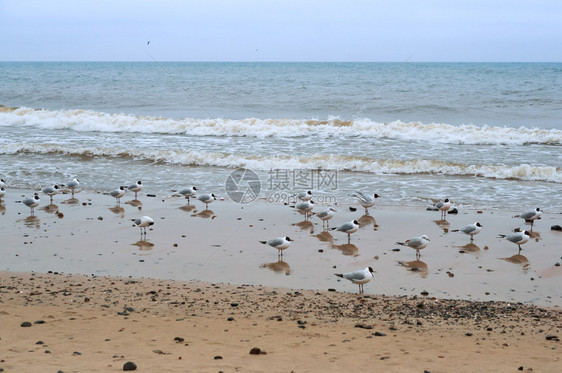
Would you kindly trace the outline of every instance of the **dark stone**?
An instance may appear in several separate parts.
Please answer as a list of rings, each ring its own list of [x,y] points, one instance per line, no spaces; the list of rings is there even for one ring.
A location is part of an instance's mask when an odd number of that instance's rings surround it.
[[[358,209],[354,207],[353,207],[349,207],[349,210],[353,212],[354,212]]]
[[[123,366],[123,371],[133,371],[137,369],[137,365],[133,362],[126,362]]]
[[[398,252],[401,250],[399,248],[395,248],[391,250],[394,252]]]
[[[471,337],[469,336],[473,336],[473,333],[467,332],[465,335]]]
[[[215,355],[214,360],[222,360],[223,359],[222,356],[216,356]]]
[[[379,336],[386,336],[386,334],[381,332],[376,332],[372,335]]]
[[[253,347],[250,351],[249,353],[252,355],[260,355],[261,353],[261,349],[257,347]]]
[[[304,325],[308,323],[307,322],[303,320],[299,320],[296,322],[300,325]]]
[[[232,317],[230,317],[226,320],[229,321],[234,321],[234,318]]]
[[[38,320],[33,323],[35,324],[43,324],[47,323],[43,320]]]
[[[30,327],[32,326],[31,322],[26,322],[28,321],[21,323],[20,327],[21,326],[22,327]]]
[[[547,335],[546,338],[546,340],[560,341],[558,337],[559,336],[551,335]]]
[[[448,214],[458,214],[458,210],[455,208],[454,208],[450,210],[449,209]]]
[[[429,292],[424,290],[424,292],[423,290],[420,294],[424,296],[428,296],[429,294]]]
[[[74,357],[75,356],[79,356],[83,354],[82,353],[77,351],[73,352]]]
[[[34,344],[38,345],[42,345],[45,343],[42,341],[38,341]]]
[[[336,289],[332,288],[329,288],[328,291],[331,292],[336,292]]]
[[[523,368],[525,367],[521,366],[517,369],[521,371],[525,369]]]
[[[180,342],[184,342],[184,338],[180,337],[175,337],[174,340],[175,341],[179,343]]]
[[[237,307],[238,305],[238,303],[234,302],[232,303],[231,304],[232,307]]]
[[[562,231],[562,226],[558,225],[553,225],[552,227],[551,225],[551,230],[558,231]]]

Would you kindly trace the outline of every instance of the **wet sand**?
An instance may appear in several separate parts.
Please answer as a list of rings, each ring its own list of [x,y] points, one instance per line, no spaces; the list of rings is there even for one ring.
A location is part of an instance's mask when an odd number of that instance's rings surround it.
[[[289,207],[262,202],[240,205],[227,201],[215,201],[206,212],[202,203],[172,196],[150,197],[143,193],[136,202],[126,195],[118,208],[110,196],[80,191],[73,201],[68,194],[55,196],[54,205],[47,206],[48,197],[30,218],[28,207],[16,202],[31,192],[10,190],[0,209],[1,266],[0,300],[0,367],[10,371],[40,371],[45,367],[67,371],[120,371],[126,361],[133,361],[143,370],[215,372],[220,371],[356,371],[367,366],[391,371],[511,371],[515,370],[558,371],[561,363],[559,350],[561,296],[559,289],[561,274],[560,232],[549,231],[551,225],[560,224],[561,214],[547,213],[534,226],[534,239],[524,245],[520,256],[515,245],[497,237],[516,228],[531,228],[509,211],[462,211],[441,222],[439,212],[393,206],[379,206],[366,217],[359,206],[355,212],[347,206],[333,206],[338,212],[330,222],[332,226],[358,218],[363,225],[348,244],[346,234],[322,230],[322,222],[314,217],[308,221]],[[369,266],[375,268],[375,280],[365,285],[365,295],[356,294],[358,287],[333,275]],[[425,233],[432,239],[417,262],[413,250],[395,243]],[[257,241],[287,235],[295,241],[279,261],[276,250]],[[477,220],[485,227],[470,246],[468,236],[449,231]],[[131,220],[145,214],[157,221],[144,240]],[[264,350],[266,354],[250,355],[253,346]],[[31,327],[19,326],[29,320]]]

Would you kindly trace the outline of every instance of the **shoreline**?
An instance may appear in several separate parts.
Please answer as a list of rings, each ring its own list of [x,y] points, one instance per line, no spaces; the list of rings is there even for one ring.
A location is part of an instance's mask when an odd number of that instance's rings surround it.
[[[1,271],[0,276],[0,321],[2,328],[0,343],[1,367],[8,371],[35,371],[38,367],[64,370],[121,371],[125,362],[133,361],[141,372],[152,370],[214,372],[244,371],[299,372],[360,370],[368,363],[370,367],[392,372],[405,371],[511,371],[518,370],[555,372],[560,363],[559,342],[562,311],[517,303],[448,300],[414,297],[394,297],[311,290],[298,291],[260,286],[57,274],[20,273]],[[249,354],[254,346],[263,352],[259,355]],[[32,327],[19,326],[27,320]]]

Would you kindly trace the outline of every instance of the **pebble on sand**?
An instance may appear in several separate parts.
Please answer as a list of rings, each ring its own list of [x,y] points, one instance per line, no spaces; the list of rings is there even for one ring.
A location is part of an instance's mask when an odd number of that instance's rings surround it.
[[[137,369],[137,365],[133,362],[126,362],[123,366],[123,371],[133,371]]]

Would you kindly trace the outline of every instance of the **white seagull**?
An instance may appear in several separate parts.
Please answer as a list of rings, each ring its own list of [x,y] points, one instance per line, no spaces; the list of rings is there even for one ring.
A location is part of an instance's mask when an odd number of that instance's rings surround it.
[[[195,197],[196,195],[197,188],[194,186],[189,188],[184,188],[180,190],[179,189],[179,194],[180,194],[187,198],[188,202],[188,206],[190,202],[190,197]]]
[[[302,192],[301,192],[296,195],[299,200],[304,201],[310,201],[310,200],[312,197],[312,193],[309,189],[308,191]]]
[[[474,222],[476,223],[471,224],[459,229],[451,230],[451,232],[459,232],[459,231],[465,234],[470,236],[470,242],[474,241],[473,240],[473,236],[479,233],[480,233],[482,227],[484,227],[478,222]]]
[[[47,195],[50,196],[50,203],[53,204],[53,196],[59,193],[60,189],[60,187],[56,184],[51,187],[46,187],[42,189],[42,192]]]
[[[120,198],[122,198],[126,192],[126,191],[124,186],[120,186],[120,187],[108,193],[113,197],[116,198],[116,201],[118,205],[120,202]]]
[[[295,208],[301,212],[303,212],[305,215],[305,219],[307,219],[308,218],[310,213],[314,207],[314,202],[312,201],[303,201],[294,206],[294,208]]]
[[[147,216],[143,216],[134,220],[134,222],[140,229],[141,231],[141,235],[143,235],[143,228],[144,230],[144,236],[146,236],[147,232],[146,230],[148,226],[150,226],[154,225],[154,221],[151,217]]]
[[[143,187],[142,182],[139,180],[134,184],[127,187],[126,188],[135,193],[135,199],[137,199],[137,193],[141,191]]]
[[[80,185],[79,179],[75,178],[74,179],[63,185],[64,186],[68,187],[70,190],[71,188],[72,198],[74,198],[75,189]]]
[[[521,232],[517,232],[512,234],[506,235],[500,234],[500,237],[504,238],[509,241],[518,245],[519,251],[520,254],[521,250],[521,245],[529,241],[531,234],[530,232],[525,230],[525,231]]]
[[[359,228],[359,224],[357,220],[353,220],[353,221],[346,223],[340,225],[330,229],[346,233],[348,236],[348,244],[350,241],[350,234],[357,232],[358,228]]]
[[[440,210],[441,214],[441,219],[444,220],[446,215],[446,212],[450,209],[451,205],[451,203],[449,199],[447,198],[442,201],[434,205],[434,207],[438,208]]]
[[[197,198],[206,205],[206,209],[208,209],[208,204],[211,203],[216,200],[216,196],[213,194],[201,194],[203,195],[198,195]]]
[[[375,199],[381,197],[376,193],[372,196],[364,194],[360,192],[356,192],[350,196],[356,198],[361,206],[365,208],[365,214],[368,214],[368,208],[374,206],[375,204]]]
[[[2,199],[2,197],[4,197],[6,193],[6,191],[4,187],[0,187],[0,203]]]
[[[5,181],[4,179],[0,179],[0,188],[6,187],[5,186]]]
[[[421,255],[419,251],[425,248],[428,244],[430,240],[427,235],[424,234],[424,235],[417,237],[409,239],[403,242],[398,242],[396,243],[404,246],[408,246],[415,250],[416,250],[416,257],[418,260],[421,256]]]
[[[265,241],[258,241],[263,244],[267,244],[272,247],[277,249],[278,251],[278,257],[282,257],[283,255],[283,250],[284,250],[290,246],[293,240],[288,237],[277,237],[279,238],[275,238]]]
[[[359,291],[360,295],[364,291],[363,286],[364,284],[369,282],[374,276],[374,271],[372,267],[367,267],[365,269],[347,273],[341,274],[334,274],[340,278],[344,278],[355,284],[359,284]]]
[[[36,194],[32,197],[34,198],[27,198],[22,201],[23,204],[29,207],[30,207],[32,217],[34,214],[34,208],[38,206],[40,202],[40,200],[39,195]]]
[[[316,216],[321,219],[323,224],[323,229],[325,224],[327,229],[328,227],[329,229],[329,222],[328,222],[335,214],[336,210],[333,209],[333,208],[329,208],[316,213]]]
[[[530,210],[518,215],[518,217],[522,218],[526,221],[530,221],[531,223],[531,231],[533,227],[534,220],[539,219],[543,212],[540,208],[537,207],[536,209]]]

